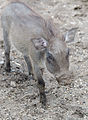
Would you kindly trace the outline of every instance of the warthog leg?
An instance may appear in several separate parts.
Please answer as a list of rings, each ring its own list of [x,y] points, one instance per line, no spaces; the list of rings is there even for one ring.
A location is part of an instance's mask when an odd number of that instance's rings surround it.
[[[26,62],[28,69],[29,76],[30,75],[34,74],[32,72],[32,68],[31,61],[29,57],[30,56],[24,56],[24,58]]]
[[[3,35],[4,39],[5,51],[5,68],[7,72],[10,72],[11,68],[10,63],[10,44],[8,38],[8,33],[4,28],[3,31]]]
[[[42,77],[42,73],[37,64],[36,66],[35,64],[34,69],[34,75],[35,79],[39,80],[38,81],[38,85],[40,96],[40,102],[44,105],[46,105],[46,101],[45,88],[45,83]]]

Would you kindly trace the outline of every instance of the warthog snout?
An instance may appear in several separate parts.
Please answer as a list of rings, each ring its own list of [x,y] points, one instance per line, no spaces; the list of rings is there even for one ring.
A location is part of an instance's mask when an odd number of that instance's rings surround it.
[[[72,82],[74,75],[71,71],[67,71],[67,72],[60,73],[60,74],[55,76],[55,77],[57,81],[60,85],[70,85]]]

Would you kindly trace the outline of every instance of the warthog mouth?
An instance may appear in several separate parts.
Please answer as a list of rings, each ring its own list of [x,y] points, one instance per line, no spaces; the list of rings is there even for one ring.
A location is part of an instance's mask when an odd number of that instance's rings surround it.
[[[56,75],[55,77],[57,81],[60,85],[70,85],[72,83],[73,77],[74,77],[73,72],[70,71],[66,72],[62,73],[62,72]]]

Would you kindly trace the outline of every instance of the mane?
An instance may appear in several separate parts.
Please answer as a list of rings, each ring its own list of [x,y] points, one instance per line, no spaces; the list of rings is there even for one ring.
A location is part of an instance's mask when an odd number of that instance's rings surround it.
[[[52,37],[55,37],[56,35],[56,28],[54,24],[52,19],[49,18],[46,23],[47,24],[47,28],[48,28],[50,33]]]
[[[16,1],[11,1],[10,4],[18,4],[18,3],[23,5],[27,7],[29,9],[36,15],[42,18],[44,18],[37,13],[25,3],[18,0],[14,0]]]

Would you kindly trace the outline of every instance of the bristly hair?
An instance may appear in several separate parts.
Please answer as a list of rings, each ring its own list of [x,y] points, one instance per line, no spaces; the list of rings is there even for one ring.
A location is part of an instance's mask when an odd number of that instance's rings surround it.
[[[56,31],[55,26],[52,19],[48,19],[46,22],[48,30],[49,30],[50,35],[55,37],[56,35]]]

